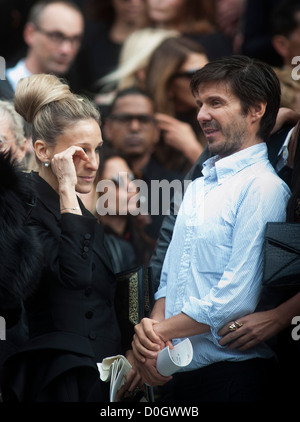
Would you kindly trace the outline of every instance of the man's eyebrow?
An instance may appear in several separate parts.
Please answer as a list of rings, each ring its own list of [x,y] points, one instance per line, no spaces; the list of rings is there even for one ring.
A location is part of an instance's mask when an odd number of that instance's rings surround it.
[[[223,102],[226,100],[222,97],[217,95],[214,95],[207,98],[209,101],[219,100],[217,101]]]
[[[221,102],[225,102],[225,99],[223,97],[216,95],[210,95],[208,96],[202,99],[204,100],[202,101],[199,99],[196,100],[196,102],[199,106],[200,105],[205,101],[205,102],[217,100]]]

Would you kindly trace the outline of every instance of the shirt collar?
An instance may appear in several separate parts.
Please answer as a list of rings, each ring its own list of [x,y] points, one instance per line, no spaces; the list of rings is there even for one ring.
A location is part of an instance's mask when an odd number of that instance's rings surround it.
[[[222,183],[226,178],[231,177],[239,172],[245,168],[251,165],[260,161],[268,161],[267,148],[265,141],[250,147],[244,149],[226,157],[222,158],[215,156],[209,159],[203,163],[203,172],[204,179],[213,176],[217,178],[218,183]]]
[[[31,76],[32,74],[27,68],[26,66],[25,59],[20,59],[14,67],[7,70],[7,78],[9,81],[15,92],[18,83],[20,79]]]
[[[279,157],[286,148],[287,150],[291,137],[291,136],[295,127],[292,127],[288,133],[282,146],[279,152],[278,151],[278,155]]]

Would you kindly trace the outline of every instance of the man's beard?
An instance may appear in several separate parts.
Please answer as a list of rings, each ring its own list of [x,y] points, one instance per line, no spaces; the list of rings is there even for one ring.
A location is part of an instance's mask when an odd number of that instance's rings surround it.
[[[223,134],[223,142],[214,144],[208,141],[208,147],[210,151],[213,155],[218,155],[221,157],[225,157],[231,155],[240,150],[242,146],[245,139],[247,138],[248,134],[247,126],[245,121],[241,120],[238,125],[234,126],[232,125],[228,125],[223,128],[216,122],[212,122],[206,125],[210,128],[218,130],[219,134]],[[205,128],[204,124],[202,127]]]

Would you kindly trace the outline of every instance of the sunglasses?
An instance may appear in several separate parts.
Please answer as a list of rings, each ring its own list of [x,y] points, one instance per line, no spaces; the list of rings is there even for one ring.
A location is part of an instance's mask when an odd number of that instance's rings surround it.
[[[180,72],[175,73],[173,76],[173,78],[182,78],[191,79],[195,74],[198,70],[198,69],[194,70],[188,70]]]
[[[137,120],[141,126],[147,126],[153,123],[154,123],[155,120],[153,116],[145,114],[135,114],[137,115],[131,114],[113,114],[108,118],[111,120],[116,122],[121,125],[127,125],[131,124],[133,120]]]

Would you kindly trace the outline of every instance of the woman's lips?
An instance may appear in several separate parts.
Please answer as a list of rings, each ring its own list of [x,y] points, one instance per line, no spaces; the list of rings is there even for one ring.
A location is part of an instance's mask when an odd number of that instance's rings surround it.
[[[88,183],[90,183],[94,181],[94,176],[80,176],[78,177]]]

